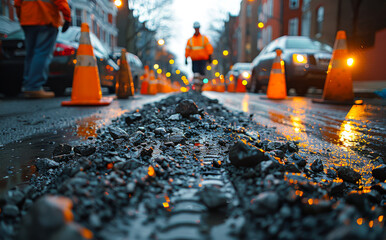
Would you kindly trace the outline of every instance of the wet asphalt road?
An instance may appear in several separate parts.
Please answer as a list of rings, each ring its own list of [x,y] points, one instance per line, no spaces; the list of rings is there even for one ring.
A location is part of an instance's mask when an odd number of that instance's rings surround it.
[[[253,114],[253,119],[258,123],[270,127],[276,128],[276,132],[283,135],[289,140],[297,140],[305,151],[309,151],[313,153],[310,157],[311,160],[318,158],[323,159],[325,164],[331,167],[346,164],[361,172],[368,173],[369,177],[373,166],[374,160],[380,157],[384,159],[386,155],[386,149],[383,144],[386,138],[386,101],[379,99],[364,99],[364,105],[352,105],[348,106],[320,104],[312,103],[312,96],[306,97],[290,97],[286,100],[272,100],[264,99],[265,95],[259,94],[227,93],[205,92],[204,95],[211,98],[216,98],[227,107],[235,110],[242,111]],[[372,181],[370,176],[364,183],[366,185]]]
[[[283,135],[289,140],[298,140],[305,151],[310,151],[315,153],[309,157],[310,161],[320,157],[330,167],[344,163],[362,172],[370,173],[373,167],[372,162],[378,157],[384,158],[386,154],[383,142],[385,138],[386,121],[385,114],[386,100],[372,99],[365,100],[363,105],[347,106],[336,106],[311,103],[311,97],[291,97],[287,100],[277,101],[262,99],[264,95],[254,94],[204,92],[207,97],[219,99],[225,106],[235,110],[247,112],[253,115],[256,122],[263,125],[276,128],[277,132]],[[128,100],[116,100],[108,107],[61,107],[60,103],[70,97],[65,97],[46,100],[24,100],[20,99],[2,100],[0,107],[0,151],[1,155],[0,166],[0,193],[19,183],[24,182],[36,171],[30,162],[38,157],[50,157],[55,144],[66,143],[71,143],[82,140],[90,140],[97,135],[96,130],[104,125],[108,125],[111,121],[126,112],[140,108],[144,104],[166,98],[166,94],[159,94],[155,96],[144,96],[138,95]],[[370,176],[367,181],[371,181]]]
[[[31,162],[38,157],[51,157],[55,144],[66,143],[72,143],[86,140],[90,140],[97,135],[97,129],[110,123],[113,119],[118,117],[125,113],[140,108],[147,103],[157,101],[168,96],[165,94],[158,94],[155,96],[145,96],[137,95],[133,98],[125,100],[114,100],[111,105],[103,107],[62,107],[60,102],[71,99],[68,97],[57,97],[53,99],[28,100],[24,99],[6,99],[0,100],[0,194],[6,190],[18,184],[26,181],[36,170]]]

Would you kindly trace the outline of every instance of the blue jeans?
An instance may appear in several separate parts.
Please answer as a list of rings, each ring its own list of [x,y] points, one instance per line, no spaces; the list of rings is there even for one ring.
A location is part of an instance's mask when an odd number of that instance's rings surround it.
[[[23,81],[23,91],[37,91],[42,89],[43,85],[47,82],[49,67],[51,61],[56,39],[58,33],[58,29],[52,26],[47,25],[41,26],[34,25],[36,26],[23,26],[23,30],[25,34],[25,41],[26,55],[24,68]]]

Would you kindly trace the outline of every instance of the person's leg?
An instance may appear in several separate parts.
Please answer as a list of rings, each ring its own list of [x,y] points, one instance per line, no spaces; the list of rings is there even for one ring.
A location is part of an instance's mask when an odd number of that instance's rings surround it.
[[[207,61],[205,60],[200,60],[199,63],[199,68],[198,72],[203,76],[205,76],[206,65]]]
[[[42,90],[42,86],[46,83],[48,76],[49,65],[51,61],[53,51],[55,44],[58,31],[55,27],[49,26],[36,26],[36,40],[35,45],[33,51],[33,55],[32,60],[30,64],[27,79],[29,80],[25,86],[25,91],[37,91]]]
[[[23,26],[23,30],[25,35],[25,45],[26,55],[24,63],[23,82],[23,91],[29,87],[29,80],[28,78],[31,64],[34,52],[36,40],[36,29],[32,26]]]

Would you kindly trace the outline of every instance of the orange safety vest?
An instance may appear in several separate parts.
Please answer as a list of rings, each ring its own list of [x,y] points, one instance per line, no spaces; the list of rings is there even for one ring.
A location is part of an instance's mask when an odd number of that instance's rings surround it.
[[[63,22],[60,12],[62,12],[63,16],[66,21],[71,22],[71,11],[68,4],[67,0],[15,0],[14,5],[15,6],[20,23],[22,26],[33,25],[51,25],[57,27],[61,26]]]
[[[189,57],[193,60],[191,61],[202,60],[208,60],[210,54],[211,56],[213,52],[213,48],[208,39],[206,36],[199,34],[198,36],[194,36],[188,40],[185,51],[185,58]]]

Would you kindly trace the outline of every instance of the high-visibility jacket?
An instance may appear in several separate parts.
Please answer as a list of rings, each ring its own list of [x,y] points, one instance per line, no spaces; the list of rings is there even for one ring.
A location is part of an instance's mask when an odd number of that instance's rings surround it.
[[[192,61],[201,60],[208,60],[210,55],[212,55],[213,51],[213,48],[208,39],[206,36],[200,34],[196,36],[195,35],[191,38],[188,40],[185,51],[185,56],[186,58],[191,57]]]
[[[36,25],[51,25],[55,27],[61,26],[63,22],[60,12],[62,12],[63,16],[65,20],[71,22],[71,11],[68,4],[67,0],[15,0],[14,4],[21,26]]]

